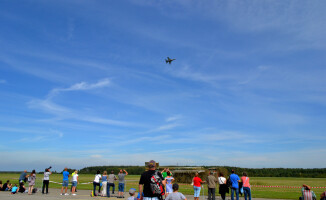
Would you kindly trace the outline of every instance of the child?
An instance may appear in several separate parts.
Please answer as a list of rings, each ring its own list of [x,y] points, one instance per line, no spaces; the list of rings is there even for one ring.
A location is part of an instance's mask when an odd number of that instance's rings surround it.
[[[137,200],[137,198],[133,195],[135,195],[136,189],[132,188],[129,190],[130,197],[126,200]]]
[[[17,193],[17,189],[18,189],[17,185],[15,184],[13,188],[12,186],[11,194],[16,194]]]
[[[179,186],[177,183],[174,183],[172,187],[173,191],[173,193],[169,194],[165,200],[187,200],[185,196],[182,193],[178,192]]]

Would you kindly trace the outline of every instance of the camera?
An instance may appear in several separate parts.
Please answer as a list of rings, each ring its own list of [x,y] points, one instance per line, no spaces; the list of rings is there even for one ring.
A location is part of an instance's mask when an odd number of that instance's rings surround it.
[[[45,173],[46,172],[52,168],[52,166],[49,166],[49,167],[45,169]]]

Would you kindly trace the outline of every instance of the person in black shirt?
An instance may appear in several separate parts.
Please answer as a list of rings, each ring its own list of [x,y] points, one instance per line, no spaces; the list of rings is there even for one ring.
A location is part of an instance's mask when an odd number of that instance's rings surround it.
[[[155,174],[156,170],[156,163],[154,160],[150,160],[148,164],[149,170],[144,172],[141,176],[140,178],[139,185],[140,200],[156,200],[160,199],[160,195],[152,193],[150,185],[151,181],[151,177]],[[160,172],[157,172],[158,177],[162,180],[164,180]],[[164,182],[166,181],[162,181]]]

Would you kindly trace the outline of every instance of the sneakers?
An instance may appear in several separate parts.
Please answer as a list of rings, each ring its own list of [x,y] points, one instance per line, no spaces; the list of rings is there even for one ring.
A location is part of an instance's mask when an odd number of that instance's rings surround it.
[[[63,194],[66,195],[70,195],[67,193]]]
[[[74,194],[76,193],[72,194],[74,196],[77,194]]]

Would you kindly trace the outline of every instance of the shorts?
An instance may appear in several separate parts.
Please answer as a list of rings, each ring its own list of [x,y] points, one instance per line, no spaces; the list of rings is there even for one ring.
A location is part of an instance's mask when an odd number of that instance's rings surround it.
[[[124,183],[119,183],[118,188],[119,193],[120,192],[124,192]]]
[[[62,187],[68,187],[69,181],[67,180],[63,180],[62,185]]]
[[[199,197],[200,195],[200,193],[201,187],[194,186],[194,197]]]
[[[77,185],[77,181],[72,181],[72,187],[76,187]]]

